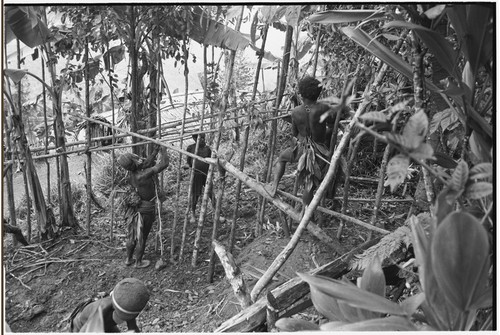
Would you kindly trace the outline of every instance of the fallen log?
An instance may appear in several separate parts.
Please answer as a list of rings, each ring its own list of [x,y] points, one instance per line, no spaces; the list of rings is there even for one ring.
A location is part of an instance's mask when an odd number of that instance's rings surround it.
[[[257,300],[254,304],[238,313],[230,319],[222,323],[214,332],[251,332],[262,326],[266,322],[268,301],[267,295]],[[331,262],[309,272],[309,274],[326,276],[332,278],[337,279],[349,272],[349,263],[352,258],[366,249],[376,244],[381,238],[377,238],[363,244],[355,249],[345,254]],[[301,299],[309,293],[309,285],[298,277],[296,277],[275,288],[271,292],[275,299],[276,306],[290,306]]]
[[[239,268],[236,264],[234,260],[232,255],[226,251],[224,247],[219,243],[213,239],[212,243],[214,250],[217,254],[225,270],[226,276],[232,287],[235,294],[239,301],[242,308],[248,308],[251,304],[250,296],[248,292],[247,287],[244,281],[242,273]]]

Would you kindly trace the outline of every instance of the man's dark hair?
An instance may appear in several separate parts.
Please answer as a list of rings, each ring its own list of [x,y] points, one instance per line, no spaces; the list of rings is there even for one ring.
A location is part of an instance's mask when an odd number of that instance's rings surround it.
[[[315,101],[317,100],[322,90],[322,87],[320,86],[320,82],[316,79],[310,76],[306,76],[308,77],[305,77],[299,82],[298,87],[299,92],[302,97],[310,100]]]

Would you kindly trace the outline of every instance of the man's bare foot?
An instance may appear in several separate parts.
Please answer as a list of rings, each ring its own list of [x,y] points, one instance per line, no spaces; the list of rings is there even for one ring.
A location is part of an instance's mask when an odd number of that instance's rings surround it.
[[[139,261],[136,261],[135,267],[138,268],[145,268],[149,266],[151,262],[148,260],[143,260]]]
[[[127,258],[125,261],[125,265],[128,266],[132,265],[134,263],[135,259],[132,258],[132,259]]]

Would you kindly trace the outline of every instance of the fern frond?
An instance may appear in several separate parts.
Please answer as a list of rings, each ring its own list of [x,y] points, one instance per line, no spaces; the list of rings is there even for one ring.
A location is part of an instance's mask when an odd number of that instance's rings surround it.
[[[396,230],[385,236],[375,245],[369,248],[359,255],[355,256],[351,262],[350,267],[353,270],[364,270],[377,257],[383,262],[388,259],[396,253],[401,251],[401,249],[409,247],[412,243],[412,236],[411,229],[408,225],[408,219],[404,225],[396,229]],[[429,225],[430,213],[420,213],[417,217],[421,223],[425,226]]]

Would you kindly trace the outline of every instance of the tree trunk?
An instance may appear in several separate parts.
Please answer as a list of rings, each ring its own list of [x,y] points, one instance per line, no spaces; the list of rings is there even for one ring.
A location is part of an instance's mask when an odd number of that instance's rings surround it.
[[[58,169],[60,176],[58,176],[60,195],[60,216],[63,226],[66,226],[74,228],[79,228],[79,226],[74,215],[72,198],[71,185],[68,164],[66,155],[62,155],[58,160]],[[54,93],[53,100],[53,111],[55,119],[54,128],[55,126],[55,137],[56,151],[58,150],[66,152],[65,133],[65,129],[62,114],[62,96],[61,98],[63,83],[56,85],[57,80],[55,65],[54,63],[48,63],[49,72],[51,76]],[[49,44],[47,43],[44,47],[47,55],[47,59],[52,59],[56,58]],[[44,20],[47,21],[44,12]]]

